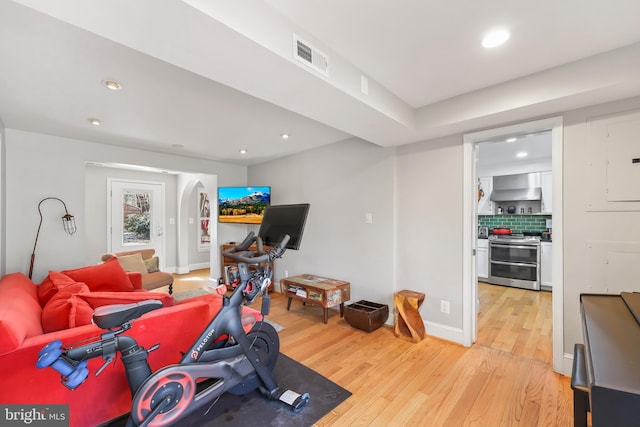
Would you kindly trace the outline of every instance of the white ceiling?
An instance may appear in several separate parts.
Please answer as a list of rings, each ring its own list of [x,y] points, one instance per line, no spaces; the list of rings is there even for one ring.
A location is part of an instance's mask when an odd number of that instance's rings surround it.
[[[478,144],[477,151],[477,162],[476,166],[478,170],[488,171],[496,168],[509,167],[516,172],[520,168],[526,170],[528,165],[533,164],[537,165],[544,164],[551,166],[552,156],[552,140],[551,131],[547,131],[538,133],[519,135],[515,135],[510,138],[502,138],[498,140],[488,141]],[[523,157],[518,156],[519,153],[524,153]]]
[[[310,0],[265,0],[268,4],[319,39],[415,109],[439,101],[541,71],[640,41],[638,24],[639,2],[632,0],[544,0],[532,1],[406,0],[390,5],[388,0]],[[503,27],[511,31],[512,35],[509,43],[499,50],[489,51],[480,46],[481,37],[491,29]]]
[[[448,0],[405,0],[393,3],[380,0],[252,0],[135,0],[88,1],[84,0],[0,0],[0,117],[5,127],[250,165],[356,136],[379,146],[393,146],[530,119],[592,104],[640,94],[640,2],[634,0],[539,0],[535,2]],[[321,76],[292,58],[294,32],[329,56],[329,77]],[[495,27],[509,28],[512,38],[503,46],[489,51],[479,46],[483,34]],[[104,79],[117,79],[125,89],[111,93],[100,84]],[[361,92],[362,75],[368,79],[369,94]],[[99,128],[88,124],[90,116],[104,121]],[[292,136],[286,142],[279,137],[284,131]],[[241,156],[240,147],[249,151]]]

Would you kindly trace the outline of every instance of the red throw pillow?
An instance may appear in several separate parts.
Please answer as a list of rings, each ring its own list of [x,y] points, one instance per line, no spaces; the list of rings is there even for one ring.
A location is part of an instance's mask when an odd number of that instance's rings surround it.
[[[93,266],[89,266],[73,270],[62,271],[62,273],[68,276],[78,282],[85,282],[92,292],[103,291],[110,292],[108,291],[119,292],[127,291],[129,292],[135,290],[125,271],[115,257],[103,263]]]
[[[142,301],[155,299],[161,301],[164,307],[173,306],[174,302],[173,296],[160,292],[129,292],[125,293],[121,292],[91,292],[87,293],[76,294],[85,301],[94,309],[101,306],[107,305],[136,303]]]
[[[76,327],[92,323],[93,310],[89,304],[81,298],[78,298],[80,294],[89,292],[89,288],[83,283],[77,283],[72,285],[67,286],[53,296],[43,309],[42,314],[42,324],[44,332],[47,333]]]
[[[64,274],[56,271],[49,271],[49,277],[53,283],[56,289],[59,291],[68,286],[79,282]]]
[[[44,307],[58,291],[67,286],[77,283],[76,281],[64,274],[56,271],[49,271],[49,275],[44,280],[37,288],[38,297],[41,307]]]
[[[48,276],[38,285],[37,290],[38,299],[41,307],[44,307],[54,295],[58,292],[49,276]]]

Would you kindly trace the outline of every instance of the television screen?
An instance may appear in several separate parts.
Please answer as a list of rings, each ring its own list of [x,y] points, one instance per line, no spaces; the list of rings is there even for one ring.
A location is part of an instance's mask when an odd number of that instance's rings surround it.
[[[267,208],[261,225],[258,234],[265,245],[276,246],[281,240],[285,234],[289,235],[290,239],[286,247],[289,249],[298,250],[302,237],[310,204],[293,204],[291,205],[275,205]]]
[[[226,223],[261,224],[265,210],[270,205],[271,189],[269,186],[256,186],[248,187],[218,187],[218,219],[220,223]]]

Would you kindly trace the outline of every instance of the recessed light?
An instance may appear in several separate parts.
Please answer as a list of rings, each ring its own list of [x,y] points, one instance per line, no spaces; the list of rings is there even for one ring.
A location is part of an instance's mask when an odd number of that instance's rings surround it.
[[[246,154],[248,151],[246,149],[243,149],[239,150],[240,154]]]
[[[517,138],[513,137],[506,139],[506,142],[513,142],[517,141]]]
[[[282,139],[287,139],[289,138],[289,134],[285,133],[282,133],[281,136]]]
[[[528,155],[528,153],[526,152],[518,152],[516,155],[516,157],[521,158],[527,157]]]
[[[87,120],[93,125],[96,126],[100,126],[102,123],[102,121],[96,118],[91,118]]]
[[[486,48],[492,48],[497,47],[503,44],[510,38],[510,34],[506,30],[502,29],[498,29],[492,31],[486,35],[482,41],[482,46]]]
[[[121,90],[123,87],[120,83],[114,80],[104,80],[102,83],[106,88],[114,91]]]
[[[174,148],[184,148],[184,145],[183,144],[175,143],[171,145]]]

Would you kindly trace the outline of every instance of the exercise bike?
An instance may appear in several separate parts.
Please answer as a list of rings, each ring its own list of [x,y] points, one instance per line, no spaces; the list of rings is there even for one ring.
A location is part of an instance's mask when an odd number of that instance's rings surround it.
[[[133,399],[131,412],[127,421],[127,427],[148,426],[165,426],[178,423],[182,419],[214,404],[224,392],[241,395],[257,389],[268,399],[281,401],[297,412],[309,403],[310,397],[308,393],[301,394],[291,390],[281,391],[271,374],[279,354],[279,340],[276,330],[268,323],[257,320],[248,333],[243,329],[241,309],[243,305],[249,304],[262,294],[261,314],[268,315],[270,303],[268,289],[273,275],[268,263],[283,255],[290,236],[286,235],[279,244],[267,252],[263,250],[262,240],[251,231],[243,242],[225,251],[224,256],[233,259],[238,265],[240,282],[230,296],[223,295],[222,307],[178,363],[164,367],[153,373],[147,361],[149,353],[160,347],[158,343],[149,349],[142,348],[132,337],[122,334],[131,328],[131,322],[143,315],[162,306],[161,301],[151,300],[138,303],[98,307],[93,314],[94,323],[106,331],[94,340],[74,348],[63,347],[60,341],[51,342],[40,351],[36,365],[40,368],[51,367],[61,373],[63,385],[73,390],[88,378],[87,359],[102,357],[106,362],[97,371],[96,376],[116,358],[116,351],[120,353]],[[249,247],[255,243],[257,251],[248,251]]]

